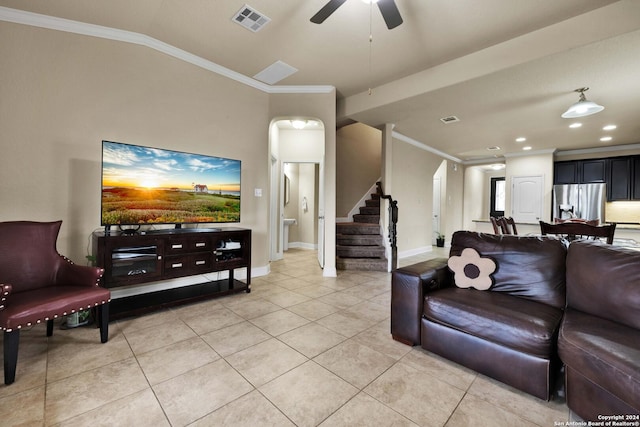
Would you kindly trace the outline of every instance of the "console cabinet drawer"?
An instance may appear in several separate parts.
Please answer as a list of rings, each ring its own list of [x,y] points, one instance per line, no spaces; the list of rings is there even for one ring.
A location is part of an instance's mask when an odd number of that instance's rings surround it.
[[[196,274],[200,274],[212,271],[213,263],[213,257],[212,253],[203,253],[197,254],[191,254],[183,256],[170,256],[164,259],[164,272],[166,277],[175,277]]]
[[[168,240],[165,250],[166,255],[169,256],[173,254],[200,252],[207,252],[211,251],[212,243],[211,238],[204,236],[197,236],[199,237],[194,237],[172,238]]]

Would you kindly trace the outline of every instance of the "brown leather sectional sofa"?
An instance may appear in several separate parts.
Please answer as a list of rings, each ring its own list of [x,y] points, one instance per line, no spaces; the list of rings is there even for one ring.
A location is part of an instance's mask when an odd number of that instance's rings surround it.
[[[567,405],[584,420],[603,421],[602,415],[640,415],[640,251],[596,244],[592,242],[571,243],[567,257],[567,304],[558,339],[559,355],[565,365]],[[640,417],[624,417],[613,421],[628,421],[632,424],[640,422]]]
[[[556,379],[563,362],[566,366],[566,390],[568,406],[583,419],[598,419],[598,415],[636,414],[640,412],[640,252],[592,242],[574,242],[568,247],[555,237],[540,237],[497,235],[460,231],[453,234],[448,268],[446,259],[437,259],[397,269],[392,276],[391,331],[394,339],[410,345],[420,345],[425,349],[547,401],[555,389]]]

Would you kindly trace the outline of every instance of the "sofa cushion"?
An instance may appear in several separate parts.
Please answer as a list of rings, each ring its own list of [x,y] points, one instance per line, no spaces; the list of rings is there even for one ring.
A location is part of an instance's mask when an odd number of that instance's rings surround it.
[[[562,315],[562,310],[548,305],[498,292],[484,292],[471,289],[447,288],[428,294],[425,298],[423,314],[427,319],[509,348],[543,358],[549,358],[555,352],[555,342]]]
[[[630,406],[640,409],[640,331],[612,321],[587,314],[567,307],[558,338],[558,348],[560,357],[563,362],[586,378],[613,394]],[[567,392],[571,392],[569,383]]]
[[[570,245],[567,257],[567,305],[580,311],[627,325],[640,330],[640,251],[608,245],[600,242],[590,241],[576,241]]]
[[[493,274],[494,284],[489,291],[508,294],[550,305],[562,309],[565,305],[565,275],[566,247],[560,240],[552,237],[540,236],[536,237],[530,236],[497,235],[466,231],[458,231],[453,234],[450,252],[450,256],[460,256],[464,248],[473,248],[484,257],[490,258],[496,262],[498,268]]]

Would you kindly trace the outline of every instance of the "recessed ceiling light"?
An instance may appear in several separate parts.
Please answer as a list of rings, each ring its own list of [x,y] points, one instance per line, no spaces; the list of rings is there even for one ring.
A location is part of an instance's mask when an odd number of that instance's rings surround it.
[[[300,130],[305,128],[307,124],[307,120],[291,120],[291,125],[296,129]]]
[[[504,164],[494,164],[489,167],[493,170],[500,170],[505,168],[507,166]]]
[[[607,136],[605,137],[600,138],[600,141],[605,142],[611,141],[613,137]]]
[[[514,140],[517,142],[522,142],[526,141],[526,138],[524,137],[519,137]]]
[[[530,146],[525,146],[521,148],[524,150],[530,150],[533,148]]]
[[[603,129],[604,131],[608,131],[616,129],[618,127],[615,125],[606,125],[608,126],[604,126]]]
[[[572,123],[569,127],[574,129],[576,128],[580,128],[582,125],[582,123],[576,122],[577,123]]]

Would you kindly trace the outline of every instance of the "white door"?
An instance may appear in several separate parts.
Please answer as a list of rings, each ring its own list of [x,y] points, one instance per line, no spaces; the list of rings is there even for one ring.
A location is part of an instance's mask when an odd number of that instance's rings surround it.
[[[542,218],[543,202],[543,176],[513,176],[512,181],[511,206],[511,215],[516,222],[533,223],[537,223]]]
[[[440,219],[441,190],[441,181],[440,177],[433,177],[433,197],[432,228],[433,233],[432,240],[432,244],[435,245],[436,243],[436,232],[442,232],[440,229],[441,224]]]
[[[318,222],[317,226],[318,230],[317,247],[317,255],[319,264],[321,268],[324,268],[324,234],[325,230],[324,211],[324,162],[319,162],[318,182],[318,192],[319,190],[318,199]]]

